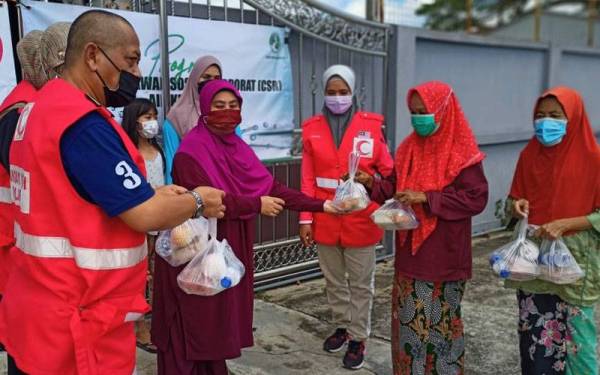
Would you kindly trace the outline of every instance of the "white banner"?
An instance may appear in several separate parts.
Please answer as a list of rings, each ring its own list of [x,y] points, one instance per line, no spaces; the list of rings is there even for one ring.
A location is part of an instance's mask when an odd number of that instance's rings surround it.
[[[8,5],[0,5],[0,104],[14,87],[16,84],[16,78],[12,45],[12,41],[10,27],[8,11]]]
[[[261,159],[272,159],[290,156],[293,125],[293,93],[290,51],[285,41],[285,29],[277,27],[250,25],[231,22],[211,21],[179,17],[169,17],[170,83],[172,101],[176,100],[184,86],[195,61],[198,57],[208,54],[214,55],[222,62],[224,78],[229,80],[241,90],[244,101],[241,130],[244,140],[251,145]],[[140,66],[144,76],[137,96],[149,98],[159,106],[162,100],[160,71],[159,18],[155,15],[124,11],[114,11],[132,23],[139,36],[142,55]],[[31,9],[23,9],[23,20],[25,32],[35,29],[44,29],[53,22],[72,21],[80,14],[90,8],[78,6],[37,2],[30,2]]]

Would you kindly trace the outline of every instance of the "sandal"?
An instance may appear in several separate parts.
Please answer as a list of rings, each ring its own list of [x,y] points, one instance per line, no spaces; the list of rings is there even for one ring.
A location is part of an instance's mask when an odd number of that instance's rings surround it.
[[[147,352],[152,354],[156,354],[158,350],[156,346],[152,343],[150,342],[146,343],[142,343],[142,342],[136,340],[136,346],[141,349]]]

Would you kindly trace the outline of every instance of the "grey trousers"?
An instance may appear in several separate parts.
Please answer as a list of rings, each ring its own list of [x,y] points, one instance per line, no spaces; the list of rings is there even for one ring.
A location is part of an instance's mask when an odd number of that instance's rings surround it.
[[[374,284],[375,258],[375,246],[360,248],[344,248],[337,246],[327,246],[319,244],[317,248],[320,266],[326,280],[326,293],[332,313],[333,323],[340,328],[346,328],[352,339],[358,341],[366,341],[370,335],[371,329],[371,313],[375,288]]]

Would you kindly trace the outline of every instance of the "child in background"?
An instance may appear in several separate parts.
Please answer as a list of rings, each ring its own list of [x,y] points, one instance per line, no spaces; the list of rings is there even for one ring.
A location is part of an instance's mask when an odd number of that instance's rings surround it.
[[[150,100],[139,98],[136,99],[124,109],[122,125],[125,130],[132,141],[137,147],[144,159],[147,175],[147,179],[151,186],[155,189],[164,185],[166,168],[165,157],[163,151],[156,138],[159,132],[159,127],[157,119],[157,111],[156,107]],[[150,332],[150,324],[149,319],[144,319],[136,322],[137,346],[151,353],[156,353],[156,347],[151,343]],[[148,247],[149,251],[148,258],[149,262],[148,277],[146,296],[150,304],[152,304],[152,290],[151,290],[154,261],[155,242],[158,233],[152,232],[148,234]]]

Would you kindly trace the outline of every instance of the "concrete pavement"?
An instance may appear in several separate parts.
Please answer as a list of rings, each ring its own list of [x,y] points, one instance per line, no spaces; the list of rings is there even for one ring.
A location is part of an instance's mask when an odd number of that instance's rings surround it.
[[[228,362],[233,375],[341,375],[345,374],[368,375],[391,375],[390,338],[390,310],[393,273],[393,261],[378,264],[376,278],[376,295],[373,312],[373,333],[368,345],[367,362],[363,370],[351,372],[341,368],[341,362],[344,352],[330,354],[322,351],[322,341],[336,328],[328,323],[329,313],[323,288],[323,278],[256,294],[255,313],[255,346],[244,351],[242,358]],[[474,240],[474,278],[468,283],[463,305],[466,340],[466,375],[516,375],[520,373],[516,329],[517,309],[515,293],[502,287],[502,283],[489,270],[486,254],[507,240],[497,236],[481,238]],[[143,375],[153,375],[156,371],[155,356],[138,350],[138,374]],[[5,370],[5,361],[2,355],[0,362],[0,370]],[[600,321],[597,313],[596,321]]]

